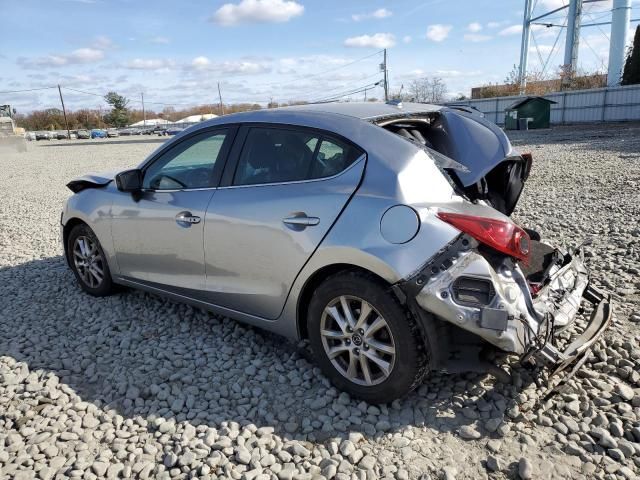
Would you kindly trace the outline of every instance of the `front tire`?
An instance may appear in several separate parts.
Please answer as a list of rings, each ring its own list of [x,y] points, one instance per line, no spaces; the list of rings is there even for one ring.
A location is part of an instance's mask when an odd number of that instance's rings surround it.
[[[423,338],[412,315],[398,302],[387,286],[372,276],[356,272],[344,272],[329,277],[315,290],[309,306],[308,317],[309,340],[319,366],[336,387],[370,403],[387,403],[407,394],[421,382],[428,368],[428,358],[425,352]]]
[[[72,229],[69,235],[67,245],[67,253],[70,266],[75,275],[78,282],[84,291],[94,296],[100,297],[112,294],[115,290],[115,285],[113,284],[105,254],[94,232],[85,224],[79,224]]]

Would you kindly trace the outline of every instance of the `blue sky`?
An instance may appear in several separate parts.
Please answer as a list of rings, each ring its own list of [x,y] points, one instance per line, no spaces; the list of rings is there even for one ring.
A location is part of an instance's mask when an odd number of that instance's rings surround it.
[[[66,101],[71,108],[95,108],[104,104],[99,95],[113,89],[137,101],[142,91],[149,108],[160,110],[166,105],[182,106],[217,102],[217,82],[220,82],[224,102],[258,102],[300,100],[315,101],[379,82],[380,49],[387,47],[392,92],[422,76],[439,76],[445,81],[450,95],[470,94],[470,87],[503,80],[518,61],[523,1],[517,0],[175,0],[0,0],[0,10],[3,21],[3,40],[0,44],[0,91],[32,89],[62,84]],[[562,61],[564,39],[555,28],[537,27],[530,55],[532,70],[547,64],[547,71],[555,72]],[[584,28],[580,49],[580,65],[586,70],[606,70],[609,26]],[[56,89],[0,94],[0,103],[10,103],[21,111],[59,106]],[[585,6],[585,20],[607,21],[611,2],[607,0]],[[537,0],[536,13],[562,5],[567,0]],[[640,0],[634,0],[632,17],[640,17]],[[381,87],[373,87],[367,95],[381,98]],[[562,24],[565,15],[556,13],[552,20]],[[363,99],[362,92],[345,98]],[[97,94],[79,93],[70,89]]]

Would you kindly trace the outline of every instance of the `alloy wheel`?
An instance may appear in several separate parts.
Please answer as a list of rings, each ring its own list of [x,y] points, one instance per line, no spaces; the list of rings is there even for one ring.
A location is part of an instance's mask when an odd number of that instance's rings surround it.
[[[104,279],[104,259],[98,248],[97,242],[82,234],[75,239],[73,247],[73,258],[74,264],[79,275],[83,282],[90,288],[98,288],[102,283]]]
[[[357,384],[367,386],[376,385],[386,380],[392,372],[395,363],[396,355],[395,344],[390,327],[382,315],[368,302],[358,297],[345,295],[333,299],[325,308],[322,315],[320,325],[320,335],[325,352],[333,365],[344,377]]]

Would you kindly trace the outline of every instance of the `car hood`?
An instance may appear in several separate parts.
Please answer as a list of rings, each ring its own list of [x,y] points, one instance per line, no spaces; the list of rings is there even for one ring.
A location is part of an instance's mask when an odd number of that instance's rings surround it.
[[[119,171],[115,170],[101,173],[89,173],[71,180],[66,186],[72,191],[76,193],[88,188],[100,188],[109,184],[115,177],[115,176]]]

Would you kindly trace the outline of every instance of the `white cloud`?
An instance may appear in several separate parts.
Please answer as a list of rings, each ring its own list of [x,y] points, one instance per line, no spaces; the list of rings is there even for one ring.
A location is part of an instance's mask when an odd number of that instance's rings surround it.
[[[492,29],[507,25],[510,23],[508,20],[505,20],[501,21],[491,21],[486,24],[486,27]]]
[[[358,22],[363,20],[372,19],[381,19],[386,18],[392,16],[392,12],[385,8],[380,8],[370,13],[360,14],[355,14],[351,16],[352,20]]]
[[[160,44],[168,44],[172,41],[167,37],[161,36],[157,36],[151,39],[152,44],[153,43]]]
[[[211,19],[214,22],[224,26],[232,26],[244,23],[279,23],[288,21],[294,17],[302,15],[305,7],[293,0],[241,0],[238,4],[228,3],[221,6],[214,14]]]
[[[199,69],[205,68],[209,66],[211,64],[210,60],[206,57],[202,56],[197,56],[199,57],[194,58],[191,64],[194,68]]]
[[[74,51],[66,57],[68,63],[90,63],[98,61],[104,59],[104,52],[100,50],[92,48],[81,48]]]
[[[94,41],[91,46],[93,48],[103,50],[110,48],[114,46],[113,41],[108,37],[103,35],[99,35],[101,36],[96,37]]]
[[[403,37],[402,41],[406,44],[410,43],[412,41],[412,37],[408,35],[407,35]]]
[[[469,32],[476,33],[482,30],[482,28],[483,28],[481,24],[477,22],[471,22],[467,27],[467,29]]]
[[[493,38],[491,37],[493,36],[488,35],[473,33],[468,33],[463,35],[464,40],[476,43],[481,42],[487,41]]]
[[[373,35],[364,35],[348,38],[344,41],[344,45],[348,47],[358,47],[381,48],[388,48],[392,47],[396,44],[395,35],[388,33],[377,33]]]
[[[193,59],[191,63],[187,68],[197,71],[213,72],[224,76],[247,75],[255,75],[269,72],[271,69],[268,64],[249,61],[235,61],[213,62],[208,58],[204,56],[200,56]]]
[[[19,57],[16,62],[24,68],[58,67],[76,64],[84,64],[98,62],[104,58],[104,51],[93,48],[80,48],[68,54],[53,54],[42,57],[33,58]]]
[[[512,35],[521,34],[522,30],[522,25],[515,24],[517,25],[512,25],[506,28],[505,28],[498,33],[498,35],[503,36],[507,36]]]
[[[449,34],[452,29],[452,25],[437,24],[427,26],[427,31],[426,35],[427,39],[437,42],[441,42],[447,38]]]
[[[171,60],[159,59],[146,59],[136,58],[126,63],[125,66],[127,68],[137,70],[158,70],[167,69],[172,67],[176,64]]]

